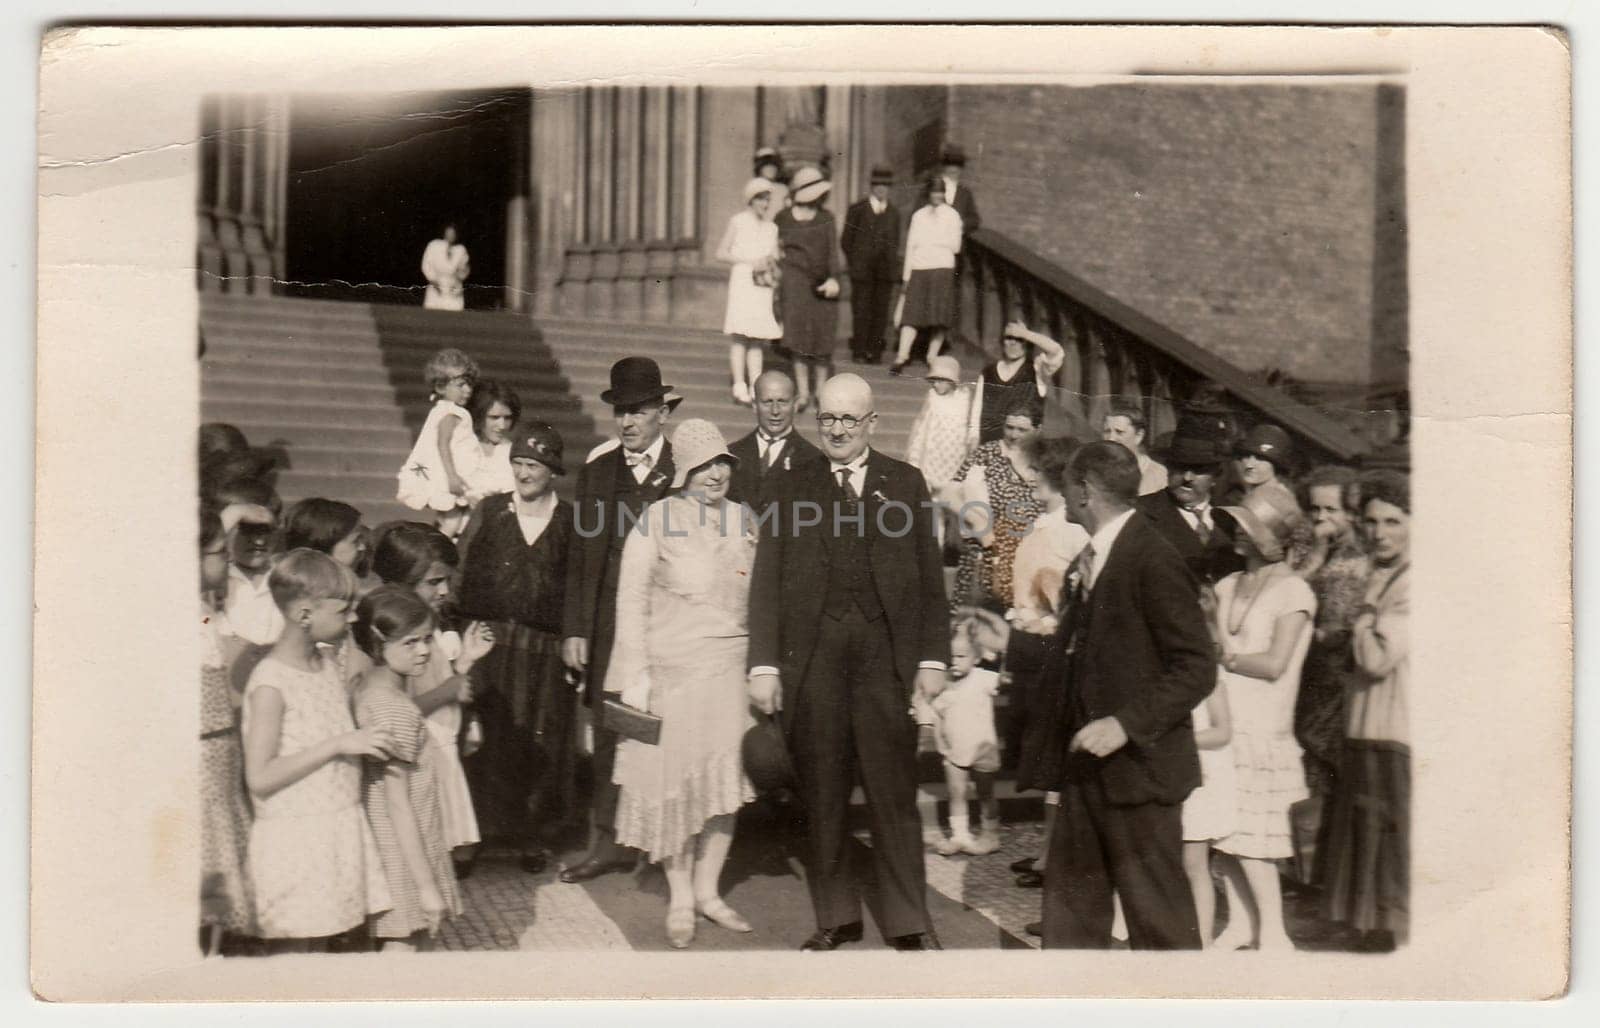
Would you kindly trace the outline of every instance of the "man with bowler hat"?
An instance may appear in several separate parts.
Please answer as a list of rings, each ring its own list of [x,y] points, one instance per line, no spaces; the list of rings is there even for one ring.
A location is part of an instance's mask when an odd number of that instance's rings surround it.
[[[638,851],[616,844],[614,823],[619,788],[611,781],[618,738],[601,724],[600,710],[607,693],[620,694],[605,678],[614,638],[617,586],[623,547],[630,530],[634,532],[645,507],[669,492],[674,473],[671,450],[662,430],[677,401],[663,383],[656,361],[643,357],[626,357],[611,366],[609,387],[599,399],[612,407],[618,431],[618,447],[597,449],[578,474],[574,512],[575,527],[567,559],[562,658],[570,672],[581,677],[583,693],[593,713],[593,843],[585,859],[561,872],[563,882],[581,882],[634,866]]]
[[[1243,568],[1243,559],[1234,552],[1229,537],[1217,527],[1212,514],[1213,489],[1222,479],[1227,450],[1224,426],[1216,420],[1190,414],[1181,421],[1164,456],[1168,483],[1166,489],[1139,497],[1138,508],[1177,551],[1199,583],[1213,585],[1224,576]]]
[[[943,689],[951,645],[942,564],[934,534],[928,489],[919,470],[869,447],[876,421],[871,387],[849,372],[830,379],[819,393],[817,413],[824,457],[793,472],[775,508],[775,524],[762,530],[752,573],[749,652],[751,704],[765,714],[781,708],[807,821],[808,884],[818,929],[800,948],[822,952],[863,939],[862,899],[853,865],[861,850],[848,828],[849,797],[858,777],[867,798],[872,839],[870,858],[877,885],[876,921],[885,940],[896,949],[921,950],[928,931],[921,825],[917,804],[917,727],[908,709],[915,690],[930,698]]]
[[[852,335],[851,340],[852,360],[856,363],[876,364],[881,360],[892,294],[901,269],[898,254],[902,229],[900,211],[888,201],[893,178],[892,169],[884,165],[875,165],[870,172],[870,193],[848,208],[841,238],[841,246],[847,262],[851,283]]]
[[[962,218],[963,236],[969,235],[981,226],[981,220],[975,198],[970,187],[960,184],[967,158],[962,147],[952,143],[945,146],[941,155],[939,176],[943,179],[945,187],[945,202],[953,207]]]

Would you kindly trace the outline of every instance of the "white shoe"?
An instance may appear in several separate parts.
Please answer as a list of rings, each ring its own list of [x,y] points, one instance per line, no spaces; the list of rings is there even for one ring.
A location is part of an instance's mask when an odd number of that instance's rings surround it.
[[[973,852],[972,848],[977,846],[976,840],[968,833],[954,834],[942,840],[935,846],[935,851],[944,856],[951,856],[959,854]]]

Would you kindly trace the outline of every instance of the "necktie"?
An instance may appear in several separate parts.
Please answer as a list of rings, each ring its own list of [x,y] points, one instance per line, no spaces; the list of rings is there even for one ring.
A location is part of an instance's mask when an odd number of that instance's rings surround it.
[[[1077,598],[1086,602],[1092,586],[1091,577],[1093,569],[1094,552],[1092,544],[1085,544],[1076,560],[1078,576]]]
[[[643,467],[648,470],[652,465],[654,461],[648,452],[639,452],[637,453],[629,452],[624,455],[627,466],[631,468],[636,467]]]
[[[1208,544],[1212,531],[1203,512],[1191,508],[1190,513],[1195,517],[1195,531],[1202,545]]]
[[[763,434],[760,437],[764,447],[763,462],[763,472],[770,470],[775,464],[781,448],[778,444],[781,442],[780,438],[767,436]]]
[[[1071,591],[1068,602],[1070,608],[1066,612],[1068,630],[1066,651],[1070,654],[1075,651],[1086,633],[1090,609],[1089,599],[1091,587],[1090,578],[1092,570],[1093,556],[1092,546],[1086,544],[1076,560],[1073,573],[1076,577],[1076,585]]]
[[[835,472],[842,490],[852,502],[858,501],[860,497],[853,484],[849,467],[838,468]]]

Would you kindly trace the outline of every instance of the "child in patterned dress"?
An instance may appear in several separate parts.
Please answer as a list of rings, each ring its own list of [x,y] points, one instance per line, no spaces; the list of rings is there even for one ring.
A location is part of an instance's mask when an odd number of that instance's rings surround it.
[[[406,680],[407,689],[426,719],[439,750],[438,787],[446,842],[455,852],[459,875],[469,875],[480,834],[458,743],[468,717],[463,708],[472,702],[474,685],[468,671],[495,645],[491,626],[474,620],[460,633],[435,629],[428,666],[420,675]],[[438,530],[417,522],[399,522],[383,526],[374,544],[372,563],[374,572],[385,584],[404,586],[432,608],[437,624],[451,598],[451,584],[460,561],[456,546]],[[469,737],[478,726],[467,724]]]
[[[927,378],[929,390],[912,426],[906,452],[906,460],[923,473],[933,501],[943,508],[934,521],[941,546],[946,532],[946,522],[961,504],[961,486],[955,475],[977,444],[975,424],[971,416],[973,388],[962,383],[960,363],[954,356],[941,355],[930,358]]]
[[[393,741],[390,759],[365,761],[365,797],[367,814],[381,857],[394,906],[370,921],[371,932],[385,951],[428,949],[443,919],[461,913],[462,905],[443,830],[437,781],[438,749],[420,709],[407,693],[406,682],[423,674],[429,665],[434,625],[433,609],[403,586],[381,586],[360,601],[353,633],[356,642],[374,663],[356,686],[354,703],[357,725],[388,731]]]
[[[252,672],[246,688],[243,716],[245,776],[255,808],[247,861],[260,934],[276,952],[303,952],[323,948],[326,940],[363,924],[369,915],[389,909],[391,902],[381,863],[361,802],[361,756],[389,758],[395,740],[384,728],[356,729],[345,684],[324,647],[347,636],[356,584],[352,574],[325,554],[297,548],[280,559],[269,574],[269,587],[286,623],[278,642]]]
[[[431,509],[438,513],[438,527],[452,540],[461,533],[471,506],[482,497],[473,493],[470,481],[483,457],[467,406],[480,373],[477,363],[459,349],[447,348],[436,353],[425,368],[425,378],[432,392],[433,405],[406,460],[398,474],[397,500],[416,511]]]

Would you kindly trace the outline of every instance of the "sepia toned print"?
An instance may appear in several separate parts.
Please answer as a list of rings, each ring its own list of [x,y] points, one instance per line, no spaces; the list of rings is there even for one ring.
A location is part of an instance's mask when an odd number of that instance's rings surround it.
[[[307,981],[364,953],[622,953],[694,967],[696,951],[779,962],[829,950],[845,981],[889,951],[985,953],[985,967],[1054,955],[1206,949],[1226,993],[1287,962],[1399,978],[1438,959],[1439,906],[1417,898],[1441,880],[1416,832],[1447,809],[1420,769],[1450,759],[1411,685],[1413,544],[1440,530],[1411,494],[1432,472],[1413,432],[1416,377],[1416,81],[1409,73],[1009,80],[842,77],[820,64],[813,77],[550,83],[508,74],[416,89],[352,87],[324,75],[194,93],[189,301],[200,352],[189,447],[200,444],[186,504],[200,507],[203,780],[184,839],[198,902],[163,905],[161,936],[248,993],[257,966],[306,953]],[[279,818],[304,798],[318,817]]]

